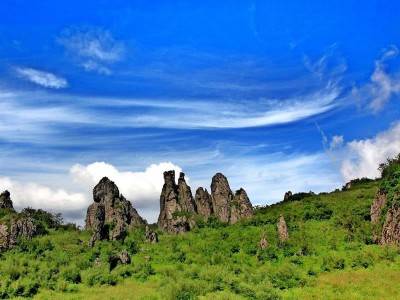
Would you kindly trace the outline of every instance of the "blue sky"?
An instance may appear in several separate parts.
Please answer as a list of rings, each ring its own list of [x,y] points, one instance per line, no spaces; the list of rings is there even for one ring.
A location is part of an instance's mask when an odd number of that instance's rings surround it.
[[[160,175],[166,167],[185,170],[194,191],[199,185],[208,187],[213,174],[219,170],[227,175],[234,189],[244,186],[254,204],[268,204],[280,200],[285,191],[326,191],[339,187],[350,178],[364,176],[375,177],[378,163],[400,151],[399,99],[400,83],[398,49],[400,42],[398,10],[400,5],[397,1],[306,1],[220,1],[87,1],[6,1],[0,2],[0,189],[10,189],[18,208],[28,205],[63,212],[66,218],[80,223],[90,199],[90,190],[100,176],[111,176],[144,216],[153,221],[158,215],[158,193],[162,183]]]

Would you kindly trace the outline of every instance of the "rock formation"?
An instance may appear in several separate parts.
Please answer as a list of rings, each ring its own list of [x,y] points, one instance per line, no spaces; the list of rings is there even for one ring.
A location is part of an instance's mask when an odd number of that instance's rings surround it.
[[[184,177],[184,173],[180,173],[178,184],[177,186],[175,182],[175,171],[164,171],[164,183],[160,197],[160,214],[158,220],[158,226],[163,230],[172,233],[177,233],[189,231],[193,224],[192,216],[196,213],[196,207],[192,195],[190,187],[186,183]]]
[[[11,201],[9,190],[8,192],[7,190],[0,194],[0,209],[8,209],[13,210],[13,206],[12,199]]]
[[[184,232],[190,230],[195,224],[195,215],[199,216],[206,220],[213,216],[222,222],[233,224],[242,219],[248,218],[253,215],[253,209],[250,201],[244,189],[239,189],[234,195],[230,188],[227,178],[222,174],[218,173],[212,178],[211,189],[211,196],[207,190],[200,187],[196,191],[195,199],[194,200],[191,191],[184,178],[184,173],[180,173],[178,185],[175,184],[175,171],[168,171],[164,173],[164,184],[160,198],[160,213],[158,221],[159,227],[163,230],[172,233]]]
[[[0,252],[1,252],[8,249],[9,247],[9,231],[8,226],[4,224],[0,224]]]
[[[382,229],[381,241],[380,242],[381,244],[385,244],[400,245],[400,204],[396,203],[392,205],[392,207],[388,209],[386,216],[385,222]]]
[[[284,201],[289,201],[292,196],[293,195],[291,191],[287,191],[284,196],[283,202]]]
[[[211,196],[207,190],[208,189],[202,189],[204,188],[200,187],[196,190],[195,198],[195,202],[198,214],[204,217],[205,220],[207,221],[209,217],[213,214],[213,208]]]
[[[283,216],[284,215],[280,215],[277,225],[277,228],[279,240],[281,243],[286,242],[289,238],[288,230],[286,222]]]
[[[233,199],[233,195],[227,179],[222,173],[218,173],[213,176],[211,186],[211,193],[214,215],[222,222],[229,222],[230,218],[230,205]]]
[[[231,225],[237,222],[242,219],[246,219],[251,217],[252,215],[253,217],[253,209],[250,201],[245,190],[242,188],[235,192],[232,203],[230,205],[230,217],[229,221]]]
[[[93,231],[93,235],[89,244],[93,244],[97,240],[105,239],[118,240],[123,240],[129,227],[133,227],[147,224],[139,215],[132,205],[124,196],[120,194],[119,190],[115,183],[106,177],[103,177],[93,190],[93,196],[94,202],[88,207],[85,228]],[[111,228],[110,232],[105,232],[107,228]]]
[[[370,212],[371,216],[371,221],[373,224],[377,224],[379,222],[381,215],[382,208],[386,205],[387,199],[386,193],[380,190],[379,190],[376,195],[374,200],[371,206]]]
[[[158,243],[158,236],[156,232],[151,230],[148,226],[146,226],[145,235],[146,240],[151,243]]]
[[[260,249],[264,250],[265,249],[268,247],[268,242],[266,238],[265,234],[263,234],[261,239],[259,243],[259,245]]]

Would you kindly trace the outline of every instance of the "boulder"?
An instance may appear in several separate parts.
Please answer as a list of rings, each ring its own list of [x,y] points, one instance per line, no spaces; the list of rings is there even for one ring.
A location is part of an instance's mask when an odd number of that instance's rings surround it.
[[[131,262],[131,258],[129,254],[126,250],[122,250],[120,254],[119,255],[119,259],[122,265],[123,264],[130,264]]]
[[[9,248],[13,247],[17,244],[19,239],[22,238],[30,240],[31,239],[35,236],[38,235],[38,229],[34,222],[34,220],[30,217],[25,217],[19,218],[17,217],[12,220],[10,225],[9,240]]]
[[[265,236],[264,234],[260,240],[259,245],[260,249],[264,250],[265,249],[268,247],[268,242]]]
[[[227,179],[222,173],[218,173],[213,176],[211,186],[211,195],[213,207],[213,211],[216,218],[223,222],[228,223],[230,218],[230,205],[233,199],[233,195]]]
[[[286,242],[289,238],[288,230],[286,222],[283,216],[284,215],[280,215],[277,225],[277,228],[279,240],[281,243]]]
[[[93,231],[97,238],[101,236],[99,229],[97,227],[99,223],[98,214],[96,218],[96,213],[99,213],[100,206],[102,206],[104,211],[104,222],[103,227],[107,225],[112,228],[107,237],[104,234],[103,239],[108,238],[112,240],[122,240],[126,236],[127,230],[131,227],[137,227],[146,224],[146,221],[141,218],[130,202],[124,196],[120,194],[119,190],[116,184],[106,177],[103,177],[93,190],[93,197],[94,203],[88,207],[85,228]],[[98,222],[96,226],[93,225],[94,222]]]
[[[386,204],[387,200],[387,196],[385,192],[381,190],[379,190],[376,194],[375,198],[371,206],[370,213],[371,217],[371,221],[373,224],[377,224],[379,221],[381,217],[381,212],[383,208]]]
[[[213,214],[213,208],[211,196],[207,190],[208,189],[202,189],[204,188],[200,187],[196,190],[195,199],[195,204],[197,209],[197,213],[201,216],[207,221],[209,217]]]
[[[14,210],[12,200],[11,201],[9,190],[8,192],[7,190],[0,194],[0,209],[7,209]]]
[[[9,247],[9,230],[8,226],[4,224],[0,224],[0,252],[7,250]]]
[[[229,224],[233,224],[237,222],[242,219],[247,219],[253,216],[253,208],[245,190],[242,188],[237,191],[236,191],[231,204],[230,205],[230,213]]]
[[[178,185],[175,182],[175,171],[164,171],[164,183],[160,197],[160,212],[158,220],[158,225],[160,229],[170,233],[180,233],[188,231],[194,226],[194,222],[192,218],[196,211],[190,188],[187,185],[184,178],[184,173],[180,173]]]

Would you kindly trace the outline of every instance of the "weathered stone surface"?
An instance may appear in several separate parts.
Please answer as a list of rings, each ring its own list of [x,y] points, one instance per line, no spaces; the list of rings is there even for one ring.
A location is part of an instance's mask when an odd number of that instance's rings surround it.
[[[260,242],[259,243],[259,247],[263,250],[267,248],[268,246],[268,242],[265,235],[264,234],[261,238]]]
[[[131,258],[129,254],[126,250],[123,250],[119,255],[119,259],[122,264],[130,264],[131,262]]]
[[[396,203],[392,205],[392,206],[388,211],[386,215],[386,219],[382,230],[381,240],[380,242],[381,244],[385,244],[400,245],[400,204]]]
[[[288,240],[289,238],[288,230],[286,222],[283,216],[284,215],[281,215],[278,221],[277,225],[278,235],[280,242],[284,242]]]
[[[230,216],[229,220],[230,224],[233,224],[237,222],[242,219],[247,219],[253,216],[253,208],[245,190],[242,188],[237,191],[236,191],[233,199],[230,205]]]
[[[287,191],[284,196],[283,202],[284,201],[289,201],[292,196],[293,195],[291,191]]]
[[[195,202],[197,210],[197,213],[202,216],[206,221],[213,213],[213,209],[211,196],[207,190],[208,189],[202,189],[204,188],[200,187],[196,190],[195,198]]]
[[[90,210],[90,217],[87,217],[87,226],[88,224],[88,218],[90,221],[90,227],[89,227],[93,232],[91,237],[89,241],[89,247],[93,247],[96,241],[98,241],[102,240],[106,238],[105,227],[104,229],[105,221],[105,208],[103,204],[96,202],[92,204],[91,204],[88,209],[88,215]]]
[[[9,231],[8,226],[4,224],[0,224],[0,252],[8,249],[9,247]]]
[[[179,182],[176,186],[175,179],[175,171],[164,171],[164,183],[160,197],[160,212],[158,220],[158,225],[160,229],[172,233],[179,233],[189,231],[193,223],[192,216],[195,212],[195,207],[192,195],[190,189],[185,182],[183,173],[180,174]]]
[[[29,217],[25,217],[21,218],[18,218],[11,221],[9,237],[9,247],[13,247],[14,246],[18,243],[18,239],[20,238],[31,239],[38,234],[37,227],[34,223],[33,219]]]
[[[137,227],[146,224],[146,221],[142,219],[135,209],[133,208],[131,203],[122,195],[120,195],[119,190],[115,183],[106,177],[103,177],[93,190],[93,195],[94,203],[89,206],[86,218],[86,229],[93,230],[96,237],[97,238],[101,236],[100,232],[97,227],[93,225],[96,218],[98,222],[98,217],[95,212],[99,213],[99,205],[104,208],[104,221],[103,228],[107,223],[112,229],[108,234],[108,239],[115,240],[120,240],[125,238],[128,228],[131,227]],[[102,239],[107,238],[105,234]]]
[[[381,215],[382,208],[386,205],[387,199],[386,193],[380,190],[381,191],[378,191],[373,202],[371,206],[370,212],[371,216],[371,222],[374,224],[378,223],[380,219]]]
[[[213,176],[211,186],[211,193],[213,208],[214,215],[222,222],[229,222],[230,216],[230,205],[233,199],[233,195],[227,179],[222,173],[218,173]]]
[[[0,194],[0,209],[9,209],[13,210],[13,206],[12,199],[11,201],[9,190],[8,192],[7,190]]]
[[[148,226],[146,226],[145,237],[148,242],[153,243],[158,243],[158,236],[156,232],[151,230]]]

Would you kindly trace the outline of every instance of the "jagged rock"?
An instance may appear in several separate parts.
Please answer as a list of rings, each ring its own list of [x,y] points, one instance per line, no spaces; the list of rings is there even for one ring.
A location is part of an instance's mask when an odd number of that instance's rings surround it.
[[[242,188],[235,192],[235,195],[231,204],[230,205],[230,217],[229,221],[231,225],[235,223],[242,219],[246,219],[251,217],[252,215],[253,217],[253,208],[245,190]]]
[[[213,213],[212,201],[211,196],[208,192],[207,189],[202,189],[204,188],[200,187],[196,190],[195,198],[195,202],[197,210],[197,213],[202,216],[205,220],[209,220],[208,219]]]
[[[96,241],[99,241],[105,239],[106,237],[104,225],[105,225],[105,208],[103,204],[96,202],[92,204],[91,204],[88,209],[88,215],[86,219],[86,226],[88,226],[88,220],[90,220],[90,227],[86,228],[90,228],[93,232],[91,237],[89,241],[89,247],[93,247]],[[90,217],[89,214],[89,210],[90,212]]]
[[[164,171],[164,183],[160,197],[160,212],[158,220],[158,226],[163,230],[172,233],[179,233],[189,231],[193,224],[191,217],[195,212],[195,207],[190,188],[187,185],[184,179],[184,174],[180,173],[178,185],[175,184],[175,171]]]
[[[14,246],[18,243],[18,239],[20,238],[31,239],[38,234],[37,226],[34,224],[34,220],[32,218],[28,217],[24,217],[22,218],[18,218],[11,221],[9,237],[9,247],[13,247]]]
[[[374,224],[378,223],[380,219],[381,215],[382,208],[386,205],[387,200],[387,196],[386,193],[381,190],[379,190],[376,194],[375,198],[371,206],[370,212],[371,216],[371,222]]]
[[[284,196],[283,202],[284,201],[289,201],[292,196],[293,195],[291,191],[287,191]]]
[[[230,216],[230,205],[233,199],[233,195],[227,179],[222,173],[218,173],[213,176],[211,186],[211,193],[213,208],[214,215],[222,222],[229,222]]]
[[[268,246],[268,242],[265,236],[266,235],[263,235],[259,243],[259,247],[263,250],[267,248]]]
[[[147,226],[146,225],[145,237],[148,242],[153,243],[158,243],[158,237],[157,233],[153,231]]]
[[[288,240],[289,238],[288,230],[286,222],[283,216],[284,215],[281,215],[278,221],[277,226],[279,240],[280,242],[284,242]]]
[[[130,264],[131,260],[129,253],[125,250],[123,250],[119,255],[120,262],[123,264]]]
[[[4,224],[0,224],[0,252],[8,249],[9,247],[9,231],[8,226]]]
[[[12,200],[11,201],[9,190],[8,192],[7,190],[0,194],[0,209],[7,209],[14,210]]]
[[[89,206],[86,219],[86,229],[92,230],[97,233],[96,236],[99,237],[99,231],[93,227],[96,211],[97,213],[100,205],[104,207],[104,222],[103,227],[107,224],[113,228],[109,234],[108,238],[112,240],[120,240],[125,237],[129,227],[137,227],[146,224],[146,221],[142,219],[132,205],[124,196],[120,194],[119,190],[115,183],[106,177],[103,177],[93,190],[93,195],[94,203]],[[102,237],[106,239],[106,236]]]
[[[385,245],[389,244],[396,245],[400,245],[400,206],[398,203],[394,203],[387,213],[385,222],[383,226],[382,232],[381,239],[380,243]]]

